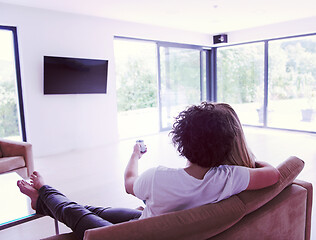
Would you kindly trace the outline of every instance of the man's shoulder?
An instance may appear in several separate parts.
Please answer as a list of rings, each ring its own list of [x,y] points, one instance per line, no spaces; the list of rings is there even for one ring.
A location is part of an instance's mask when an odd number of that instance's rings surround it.
[[[159,166],[155,168],[156,170],[155,169],[156,174],[177,174],[183,170],[182,168],[172,168],[164,166]]]
[[[220,165],[220,166],[212,168],[209,170],[208,174],[205,174],[210,178],[218,176],[221,177],[225,178],[226,177],[240,175],[248,174],[248,172],[247,167],[235,165]]]

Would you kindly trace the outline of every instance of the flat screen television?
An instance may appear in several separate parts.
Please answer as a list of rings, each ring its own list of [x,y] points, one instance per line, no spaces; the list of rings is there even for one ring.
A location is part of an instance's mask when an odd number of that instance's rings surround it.
[[[84,94],[103,93],[103,94],[107,92],[107,80],[108,64],[108,60],[88,59],[76,58],[62,57],[48,56],[44,56],[44,94]]]

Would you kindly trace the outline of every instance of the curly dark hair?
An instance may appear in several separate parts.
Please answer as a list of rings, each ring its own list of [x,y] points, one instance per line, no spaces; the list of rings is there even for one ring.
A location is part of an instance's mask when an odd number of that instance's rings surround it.
[[[221,165],[230,153],[232,149],[234,141],[236,137],[236,128],[239,128],[232,119],[232,111],[235,112],[228,104],[222,103],[211,103],[203,102],[199,105],[194,105],[181,112],[176,118],[170,133],[172,136],[172,142],[177,149],[181,156],[185,157],[192,163],[194,163],[202,167],[215,167]]]

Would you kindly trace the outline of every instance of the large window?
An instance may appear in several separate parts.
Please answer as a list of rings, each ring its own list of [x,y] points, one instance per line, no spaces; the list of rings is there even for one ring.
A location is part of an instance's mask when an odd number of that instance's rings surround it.
[[[316,106],[316,35],[307,35],[309,36],[294,37],[282,39],[266,40],[261,42],[244,44],[217,48],[217,80],[217,101],[230,103],[234,107],[240,118],[243,124],[256,125],[281,129],[286,129],[312,132],[316,132],[316,122],[315,118]]]
[[[256,43],[254,44],[240,45],[231,47],[219,48],[217,52],[217,102],[225,102],[231,104],[239,116],[240,119],[243,124],[259,125],[263,124],[264,89],[264,43]]]
[[[188,105],[196,104],[205,99],[231,104],[236,111],[242,123],[248,125],[313,132],[316,132],[316,34],[310,35],[280,39],[276,39],[226,46],[215,47],[211,50],[203,50],[202,47],[151,41],[141,41],[116,39],[115,43],[117,71],[117,88],[119,116],[126,116],[125,121],[120,121],[124,134],[128,132],[123,126],[130,128],[131,115],[126,113],[138,112],[138,117],[134,119],[134,136],[166,130],[171,128],[175,116]]]
[[[26,141],[26,137],[25,133],[21,86],[19,66],[17,43],[16,33],[16,29],[12,27],[4,27],[0,26],[0,137],[5,138],[22,141],[21,140]]]
[[[312,131],[316,131],[316,122],[314,116],[314,112],[316,109],[316,36],[303,37],[283,40],[269,41],[269,103],[268,107],[269,111],[268,118],[268,126],[274,127]]]

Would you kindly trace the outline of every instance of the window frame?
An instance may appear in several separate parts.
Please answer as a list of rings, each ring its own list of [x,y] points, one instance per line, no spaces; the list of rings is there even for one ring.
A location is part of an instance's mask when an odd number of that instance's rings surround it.
[[[22,136],[21,136],[23,141],[26,142],[27,140],[25,124],[24,108],[23,99],[22,89],[21,74],[20,65],[19,50],[18,45],[17,28],[13,26],[6,26],[0,25],[0,30],[4,30],[11,31],[12,33],[13,38],[14,56],[15,61],[16,79],[18,106],[19,117],[20,123],[20,129]]]

